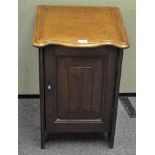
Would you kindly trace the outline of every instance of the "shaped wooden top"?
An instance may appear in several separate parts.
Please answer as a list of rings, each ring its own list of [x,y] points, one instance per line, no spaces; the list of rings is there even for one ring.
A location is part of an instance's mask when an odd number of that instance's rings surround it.
[[[34,33],[33,36],[33,45],[37,47],[41,47],[46,46],[51,44],[54,45],[60,45],[74,47],[95,47],[99,46],[110,45],[115,46],[119,48],[128,48],[129,46],[127,36],[122,20],[120,13],[119,8],[115,7],[90,7],[68,6],[37,6],[37,13]]]

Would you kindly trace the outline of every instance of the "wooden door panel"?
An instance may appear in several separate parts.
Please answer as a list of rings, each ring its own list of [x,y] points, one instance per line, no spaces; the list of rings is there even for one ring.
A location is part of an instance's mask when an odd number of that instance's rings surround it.
[[[58,61],[57,75],[58,79],[57,84],[58,89],[57,93],[59,97],[58,97],[57,101],[58,107],[58,117],[62,119],[95,119],[100,117],[101,113],[101,98],[102,86],[103,64],[103,59],[81,58],[59,58]]]
[[[91,112],[92,98],[93,79],[93,71],[92,67],[69,67],[68,70],[68,100],[67,111],[65,112],[75,114],[89,112],[87,113]]]
[[[86,53],[84,53],[83,49],[76,49],[61,47],[57,46],[55,47],[49,46],[44,49],[45,90],[45,100],[46,120],[46,124],[47,132],[61,132],[63,127],[65,132],[69,132],[90,131],[90,127],[93,131],[102,130],[107,131],[110,129],[111,121],[114,92],[114,88],[116,72],[117,56],[117,48],[111,47],[102,47],[94,49],[92,48],[86,50]],[[48,90],[48,84],[53,84],[52,90]],[[78,56],[78,50],[80,51]]]

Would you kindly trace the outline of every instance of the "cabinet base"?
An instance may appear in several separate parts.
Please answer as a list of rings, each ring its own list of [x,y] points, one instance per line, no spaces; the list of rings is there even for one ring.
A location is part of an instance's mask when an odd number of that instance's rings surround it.
[[[81,137],[82,139],[89,138],[91,137],[96,139],[97,136],[99,139],[103,139],[107,140],[108,144],[109,142],[109,147],[110,149],[114,148],[114,135],[109,132],[110,133],[106,134],[107,133],[106,131],[103,135],[105,136],[102,136],[102,132],[96,132],[94,133],[58,133],[54,134],[56,133],[46,135],[46,136],[41,138],[41,149],[45,149],[46,148],[45,146],[47,141],[49,141],[53,139],[63,139],[61,138],[69,139],[76,138],[74,139]]]

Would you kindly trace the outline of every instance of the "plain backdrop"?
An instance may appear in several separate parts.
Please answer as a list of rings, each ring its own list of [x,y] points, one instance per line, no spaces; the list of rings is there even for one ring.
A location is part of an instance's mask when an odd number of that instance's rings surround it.
[[[155,92],[154,90],[155,86],[155,49],[154,51],[155,37],[155,0],[137,0],[137,10],[136,8],[137,16],[136,25],[137,44],[136,42],[137,50],[137,64],[136,83],[137,87],[136,91],[137,113],[136,117],[137,123],[137,134],[136,138],[137,148],[137,155],[154,155],[155,153],[154,145],[155,141],[155,104],[154,100]],[[12,1],[1,1],[0,18],[0,40],[1,44],[0,57],[0,106],[0,120],[1,124],[0,133],[0,147],[1,145],[0,154],[5,155],[18,154],[18,4],[18,0]]]
[[[48,5],[70,5],[93,6],[115,6],[119,7],[121,12],[129,39],[130,45],[131,45],[129,49],[125,50],[124,51],[124,56],[123,61],[121,81],[120,88],[120,92],[136,92],[136,81],[135,83],[136,75],[136,46],[136,14],[135,16],[136,8],[135,0],[43,0],[19,0],[19,10],[18,14],[19,28],[19,42],[18,46],[19,46],[18,50],[19,54],[18,56],[18,60],[19,72],[18,70],[19,76],[19,84],[18,93],[21,94],[39,94],[39,83],[38,54],[38,50],[37,48],[32,46],[32,36],[34,28],[35,17],[36,11],[36,6],[41,4]]]

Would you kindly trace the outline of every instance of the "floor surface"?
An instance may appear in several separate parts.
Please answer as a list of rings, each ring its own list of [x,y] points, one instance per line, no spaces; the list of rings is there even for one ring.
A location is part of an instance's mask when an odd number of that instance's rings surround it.
[[[136,153],[136,119],[134,118],[130,118],[125,110],[123,106],[119,101],[116,130],[115,141],[114,149],[109,149],[107,141],[101,136],[98,135],[94,136],[91,135],[86,138],[70,136],[72,138],[65,138],[66,136],[60,138],[60,136],[46,143],[46,149],[43,149],[45,150],[40,149],[40,128],[39,99],[19,99],[19,151],[19,155],[135,155]],[[129,98],[133,106],[136,107],[136,98],[134,97],[130,97],[132,98]]]

